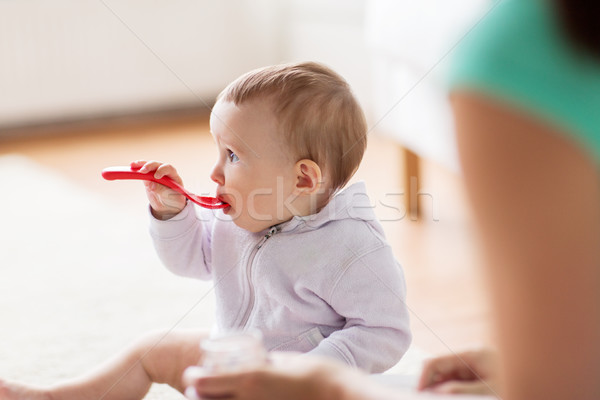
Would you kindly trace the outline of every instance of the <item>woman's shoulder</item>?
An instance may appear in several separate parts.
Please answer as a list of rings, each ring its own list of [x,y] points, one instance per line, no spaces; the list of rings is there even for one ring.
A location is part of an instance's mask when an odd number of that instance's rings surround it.
[[[563,31],[557,12],[548,0],[497,0],[485,17],[472,29],[457,49],[449,76],[450,90],[475,90],[515,105],[559,127],[592,152],[596,159],[600,161],[600,134],[597,128],[600,124],[600,115],[596,110],[600,108],[600,62],[576,49],[569,41]]]
[[[495,3],[464,37],[453,56],[453,62],[449,78],[452,87],[480,79],[488,81],[496,80],[509,73],[513,74],[512,80],[524,79],[522,75],[527,70],[536,70],[537,74],[546,74],[556,66],[543,64],[550,58],[563,59],[566,45],[561,39],[553,8],[545,0],[496,0]]]

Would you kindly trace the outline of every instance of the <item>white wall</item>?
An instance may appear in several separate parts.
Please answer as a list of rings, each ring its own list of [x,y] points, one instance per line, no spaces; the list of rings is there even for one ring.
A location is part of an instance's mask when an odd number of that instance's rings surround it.
[[[125,114],[129,112],[194,103],[210,103],[218,92],[231,80],[250,69],[275,62],[278,58],[277,21],[277,0],[153,0],[52,0],[0,1],[0,126],[112,114]]]
[[[195,103],[211,102],[219,91],[234,78],[255,67],[282,62],[313,60],[326,63],[349,80],[365,108],[369,108],[371,91],[368,54],[364,31],[365,0],[159,0],[52,0],[0,1],[0,126],[112,114]]]
[[[0,130],[7,125],[116,114],[193,104],[211,103],[218,92],[234,78],[255,67],[282,62],[309,60],[324,62],[340,73],[350,82],[366,112],[370,127],[393,137],[419,154],[457,169],[452,123],[446,96],[443,63],[437,63],[491,4],[490,0],[106,0],[0,0]]]

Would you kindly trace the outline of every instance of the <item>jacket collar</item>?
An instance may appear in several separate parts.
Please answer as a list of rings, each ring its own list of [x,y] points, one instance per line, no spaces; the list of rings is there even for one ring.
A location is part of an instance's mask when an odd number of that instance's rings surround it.
[[[328,204],[317,213],[306,216],[295,216],[290,220],[280,224],[277,226],[281,232],[285,232],[298,231],[296,232],[315,230],[330,222],[338,220],[350,219],[366,221],[375,221],[376,217],[366,191],[366,184],[362,181],[353,184],[334,195]]]

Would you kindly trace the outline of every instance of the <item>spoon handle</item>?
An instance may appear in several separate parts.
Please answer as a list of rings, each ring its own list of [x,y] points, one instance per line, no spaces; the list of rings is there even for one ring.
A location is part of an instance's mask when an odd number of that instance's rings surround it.
[[[143,173],[138,170],[135,170],[129,167],[119,167],[113,167],[105,168],[102,172],[102,177],[107,180],[145,180],[155,182],[166,186],[184,195],[188,195],[187,190],[167,176],[158,179],[154,177],[154,172],[147,172]]]
[[[183,195],[193,202],[203,207],[212,209],[217,208],[223,208],[228,205],[215,198],[199,196],[189,192],[182,186],[170,178],[165,176],[158,179],[154,177],[154,172],[147,172],[143,173],[130,167],[121,166],[105,168],[102,172],[102,177],[107,180],[145,180],[155,182],[166,186],[174,190]]]

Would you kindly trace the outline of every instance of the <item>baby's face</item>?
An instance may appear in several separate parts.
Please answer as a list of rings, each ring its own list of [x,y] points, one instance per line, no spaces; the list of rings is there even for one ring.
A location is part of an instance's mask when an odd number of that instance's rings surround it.
[[[237,106],[233,102],[219,101],[213,108],[210,120],[211,131],[218,148],[218,157],[210,178],[217,183],[217,196],[231,206],[222,210],[231,217],[236,225],[252,232],[259,232],[273,225],[289,220],[293,215],[288,203],[293,199],[295,183],[294,162],[279,135],[276,119],[264,101],[256,100]]]

